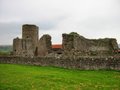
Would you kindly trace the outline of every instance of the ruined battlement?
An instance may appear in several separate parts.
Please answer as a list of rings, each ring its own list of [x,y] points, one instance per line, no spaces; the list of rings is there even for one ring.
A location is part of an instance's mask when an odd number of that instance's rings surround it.
[[[39,29],[38,26],[34,25],[30,25],[26,24],[22,26],[22,38],[24,39],[28,38],[32,38],[32,40],[35,35],[36,35],[36,38],[40,37],[39,36],[39,32],[38,34]],[[32,36],[33,34],[33,38]]]
[[[22,26],[22,39],[28,39],[28,38],[32,40],[33,47],[35,48],[38,44],[39,34],[39,30],[38,26],[34,25],[30,25],[26,24]]]
[[[18,56],[28,57],[41,56],[48,56],[53,55],[53,57],[57,55],[55,54],[62,54],[59,56],[68,56],[72,57],[77,56],[99,56],[114,55],[115,53],[114,51],[119,49],[118,47],[117,40],[113,38],[97,39],[88,39],[82,36],[75,32],[71,32],[70,34],[62,34],[62,48],[54,49],[53,51],[52,47],[51,36],[47,34],[43,35],[39,40],[39,27],[35,25],[26,24],[22,26],[22,37],[21,39],[17,38],[16,37],[13,41],[13,55]],[[60,53],[56,53],[58,52],[55,50],[59,50]]]
[[[22,27],[23,30],[38,30],[40,28],[38,26],[31,24],[24,24]]]
[[[27,39],[23,39],[15,38],[13,41],[13,54],[17,56],[25,56],[30,57],[34,56],[34,49],[32,40],[28,38]]]
[[[113,38],[97,39],[88,39],[76,33],[71,33],[69,34],[64,34],[62,35],[63,39],[63,42],[62,43],[64,51],[68,53],[69,55],[70,51],[73,55],[92,55],[94,53],[96,55],[107,55],[115,53],[112,51],[119,49],[117,42],[117,40]]]
[[[51,36],[47,34],[46,34],[42,36],[39,41],[38,50],[38,56],[44,56],[50,53],[52,49],[52,47]]]

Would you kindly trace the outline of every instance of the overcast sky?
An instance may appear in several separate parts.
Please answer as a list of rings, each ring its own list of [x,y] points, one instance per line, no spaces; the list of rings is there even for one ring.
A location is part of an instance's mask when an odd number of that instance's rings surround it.
[[[62,41],[62,33],[78,32],[81,35],[85,37],[90,39],[94,38],[98,39],[99,38],[116,38],[119,44],[120,42],[120,0],[0,0],[0,45],[8,44],[12,44],[13,38],[20,37],[20,39],[22,35],[21,28],[23,24],[34,24],[38,26],[39,26],[39,34],[40,38],[43,34],[50,34],[52,37],[52,42],[55,43],[61,43]]]

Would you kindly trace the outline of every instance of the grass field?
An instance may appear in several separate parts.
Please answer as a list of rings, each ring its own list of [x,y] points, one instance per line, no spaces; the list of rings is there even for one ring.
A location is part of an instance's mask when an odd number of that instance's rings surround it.
[[[4,64],[0,64],[0,90],[120,90],[120,71],[107,71],[103,70],[97,71],[91,71],[73,70],[65,69],[61,68],[51,67],[42,67],[34,66],[20,65]]]

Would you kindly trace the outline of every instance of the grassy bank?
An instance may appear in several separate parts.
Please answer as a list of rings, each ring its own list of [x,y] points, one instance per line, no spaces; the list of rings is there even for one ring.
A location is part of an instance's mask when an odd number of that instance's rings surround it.
[[[2,64],[0,64],[0,90],[120,90],[120,71],[103,71],[105,70],[97,71],[90,71],[72,70],[60,68],[50,67],[27,66],[23,65],[22,65]]]

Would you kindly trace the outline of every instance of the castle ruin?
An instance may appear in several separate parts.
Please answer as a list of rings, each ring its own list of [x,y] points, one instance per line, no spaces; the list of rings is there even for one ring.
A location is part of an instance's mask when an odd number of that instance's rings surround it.
[[[75,33],[71,33],[69,34],[62,34],[63,41],[62,42],[62,47],[63,48],[59,49],[59,54],[61,54],[71,56],[73,55],[78,56],[83,56],[100,55],[110,55],[114,54],[114,51],[119,49],[118,46],[116,39],[112,38],[98,39],[86,39],[85,37],[78,35],[80,34]],[[46,56],[52,53],[57,54],[53,49],[52,47],[51,36],[47,34],[42,36],[39,40],[39,30],[38,26],[34,25],[30,25],[26,24],[22,26],[22,39],[19,39],[18,37],[13,40],[13,55],[18,56],[28,57],[41,56]]]
[[[115,52],[114,51],[119,49],[116,39],[112,38],[98,39],[88,39],[76,33],[73,32],[69,34],[64,34],[62,35],[63,39],[63,45],[62,43],[63,47],[65,53],[66,52],[65,54],[68,54],[68,56],[71,51],[71,55],[75,55],[80,56],[78,55],[87,56],[95,55],[93,56],[100,55],[113,55]]]

